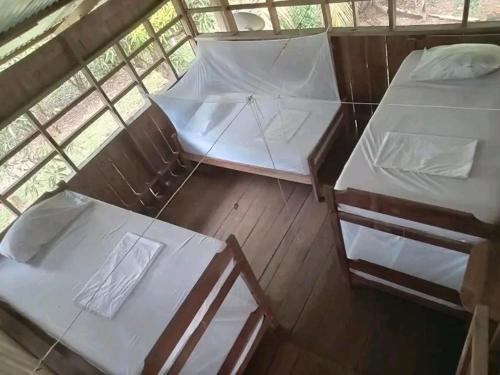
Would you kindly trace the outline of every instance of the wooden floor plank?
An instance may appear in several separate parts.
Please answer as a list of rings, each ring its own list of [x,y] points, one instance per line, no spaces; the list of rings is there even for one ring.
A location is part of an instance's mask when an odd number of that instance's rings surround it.
[[[286,204],[282,205],[280,212],[274,219],[267,228],[266,232],[260,237],[249,243],[244,247],[244,251],[247,257],[257,278],[261,277],[272,259],[273,259],[276,252],[283,239],[290,229],[291,224],[294,222],[296,216],[310,193],[311,188],[304,185],[297,185]]]
[[[305,203],[295,218],[290,228],[267,267],[261,279],[261,284],[269,294],[272,301],[279,303],[284,297],[284,293],[286,289],[286,284],[305,258],[310,247],[327,215],[327,208],[325,204],[317,202],[314,193],[311,191]]]
[[[285,290],[286,295],[279,303],[276,307],[276,313],[280,322],[285,329],[292,329],[295,325],[302,312],[319,277],[318,271],[333,250],[333,234],[328,216],[326,217],[321,227],[304,260],[296,271],[291,273]]]
[[[335,363],[327,359],[302,349],[297,359],[291,373],[293,375],[358,375],[358,373],[351,369],[346,368]]]
[[[293,369],[298,358],[300,353],[300,349],[295,345],[289,342],[284,342],[278,349],[274,357],[274,359],[267,373],[270,375],[287,375],[292,373]]]
[[[287,182],[282,183],[283,193],[274,179],[211,167],[203,166],[195,173],[162,216],[163,220],[209,235],[221,238],[235,232],[253,269],[271,300],[279,321],[284,328],[284,332],[267,334],[249,364],[246,373],[250,375],[278,374],[336,374],[343,375],[416,374],[453,374],[467,330],[467,323],[458,319],[365,287],[350,288],[343,279],[333,246],[333,234],[329,225],[326,205],[315,201],[310,186]]]

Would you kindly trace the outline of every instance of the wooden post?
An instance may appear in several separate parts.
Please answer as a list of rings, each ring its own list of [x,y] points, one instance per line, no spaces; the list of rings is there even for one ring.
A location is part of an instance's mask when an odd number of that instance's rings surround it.
[[[348,259],[343,238],[342,231],[340,223],[340,218],[338,214],[337,209],[335,198],[335,192],[333,186],[325,185],[323,194],[327,202],[329,210],[330,219],[333,231],[335,247],[338,259],[346,280],[351,287],[352,281],[349,265]]]

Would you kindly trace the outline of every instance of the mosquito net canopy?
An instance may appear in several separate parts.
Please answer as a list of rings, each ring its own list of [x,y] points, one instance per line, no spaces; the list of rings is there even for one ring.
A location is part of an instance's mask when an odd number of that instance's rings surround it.
[[[307,174],[303,167],[303,160],[290,161],[293,143],[306,155],[331,121],[330,108],[338,108],[339,98],[328,36],[323,34],[295,38],[264,41],[235,41],[199,40],[196,59],[190,69],[176,85],[153,98],[168,116],[176,128],[183,148],[192,154],[205,155],[210,152],[217,158],[264,167],[294,171]],[[308,122],[321,125],[311,130],[311,140],[295,139],[300,129],[307,126]],[[273,158],[272,151],[278,143],[280,145]],[[281,168],[275,164],[280,157],[283,162]],[[238,149],[231,149],[229,145],[237,145]],[[228,145],[225,149],[221,144]]]

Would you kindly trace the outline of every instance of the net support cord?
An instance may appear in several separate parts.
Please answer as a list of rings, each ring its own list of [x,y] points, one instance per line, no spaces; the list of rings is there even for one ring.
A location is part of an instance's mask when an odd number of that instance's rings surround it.
[[[103,281],[99,289],[98,287],[87,303],[87,305],[94,299],[98,292],[117,268],[136,246],[139,241],[143,238],[145,234],[158,219],[170,203],[177,195],[191,177],[203,162],[204,160],[233,123],[246,106],[250,104],[250,108],[258,108],[258,105],[254,97],[255,90],[247,99],[244,105],[237,113],[217,138],[213,144],[198,163],[195,166],[186,178],[159,211],[140,235],[134,243]],[[85,310],[86,309],[82,307],[70,324],[51,346],[43,357],[39,360],[37,365],[31,373],[34,374],[42,368],[44,362],[55,348],[63,339],[67,333],[68,333]],[[291,40],[289,37],[273,62],[270,71],[271,72]],[[279,178],[277,180],[288,214],[289,210],[286,198]],[[274,166],[275,165],[267,142],[265,141],[267,151]],[[259,122],[258,116],[256,113],[256,120],[261,132],[263,133],[262,125]],[[299,24],[299,25],[304,21],[302,19]]]
[[[264,134],[262,111],[255,97],[256,92],[254,90],[246,99],[244,104],[223,130],[209,149],[196,164],[186,178],[161,208],[148,225],[138,237],[135,242],[104,280],[100,287],[107,281],[114,271],[135,247],[145,234],[162,214],[167,207],[205,160],[208,155],[245,108],[249,106],[254,115],[258,127],[264,141],[266,151],[274,168],[276,168],[269,145]],[[42,368],[43,364],[52,352],[74,325],[86,308],[81,309],[70,324],[47,351],[43,357],[39,359],[36,367],[32,370],[31,374],[35,374]],[[390,103],[383,105],[391,106],[421,108],[432,108],[455,109],[471,110],[494,111],[500,111],[500,108],[455,107],[457,106],[445,106],[418,104]],[[288,37],[279,53],[274,60],[269,71],[270,75],[274,68],[286,49],[291,39]],[[332,101],[340,104],[353,105],[380,105],[380,102],[356,102],[352,97],[352,101]],[[280,178],[276,178],[287,212],[290,213],[287,200],[281,182]],[[89,301],[90,303],[100,288],[98,288],[95,293]],[[283,121],[281,110],[277,111]],[[280,95],[277,96],[278,103],[280,103]],[[303,18],[299,24],[303,23]],[[182,100],[182,98],[177,98],[177,100]]]

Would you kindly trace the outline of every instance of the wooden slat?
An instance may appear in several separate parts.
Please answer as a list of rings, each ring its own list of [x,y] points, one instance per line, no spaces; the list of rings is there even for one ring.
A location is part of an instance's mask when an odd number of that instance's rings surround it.
[[[245,256],[242,251],[240,246],[234,235],[230,235],[227,240],[227,245],[234,254],[234,258],[237,263],[244,281],[248,287],[262,312],[264,313],[270,324],[274,328],[278,327],[278,323],[270,306],[269,302],[260,285]]]
[[[257,174],[265,176],[277,178],[289,181],[292,181],[304,184],[312,184],[310,176],[298,174],[299,173],[281,171],[269,168],[259,167],[227,161],[215,158],[183,152],[182,156],[189,160],[206,164],[227,168],[235,170]]]
[[[470,10],[470,0],[464,0],[464,5],[462,21],[462,27],[467,27],[468,23],[469,16]]]
[[[174,375],[179,374],[186,362],[213,319],[233,285],[239,275],[239,271],[238,267],[235,267],[226,280],[215,298],[208,309],[202,320],[190,336],[186,343],[177,357],[168,372],[169,375]],[[144,371],[143,374],[153,374],[147,371]]]
[[[281,29],[278,14],[274,3],[273,0],[266,0],[266,2],[270,16],[271,23],[273,28],[273,32],[278,35],[281,31]]]
[[[458,291],[429,281],[382,266],[363,260],[353,260],[349,259],[348,264],[350,269],[359,271],[416,291],[423,293],[429,296],[441,299],[452,303],[458,306],[461,306],[461,301]]]
[[[172,352],[206,299],[212,290],[229,263],[232,257],[232,252],[226,248],[226,250],[216,254],[193,288],[177,311],[175,318],[171,320],[159,338],[146,358],[143,374],[157,374],[166,360]]]
[[[475,311],[475,315],[472,322],[473,326],[472,328],[473,332],[471,347],[471,375],[488,375],[489,349],[489,320],[488,307],[483,305],[477,305]]]
[[[235,370],[235,367],[242,353],[248,344],[250,340],[252,335],[255,331],[259,322],[263,317],[262,312],[258,309],[250,314],[248,318],[235,341],[233,345],[220,368],[219,374],[231,374]]]
[[[472,245],[464,242],[450,239],[411,228],[389,223],[383,222],[344,212],[339,212],[338,215],[339,219],[345,221],[387,233],[436,246],[443,247],[452,250],[460,252],[465,254],[469,254],[472,248]]]
[[[500,232],[498,226],[481,222],[471,214],[441,207],[403,199],[363,191],[355,189],[349,189],[342,191],[335,191],[335,199],[337,204],[344,204],[401,218],[433,226],[483,238],[497,238]]]
[[[396,27],[396,1],[398,0],[388,0],[388,10],[389,24],[389,28],[390,30],[394,30]]]

